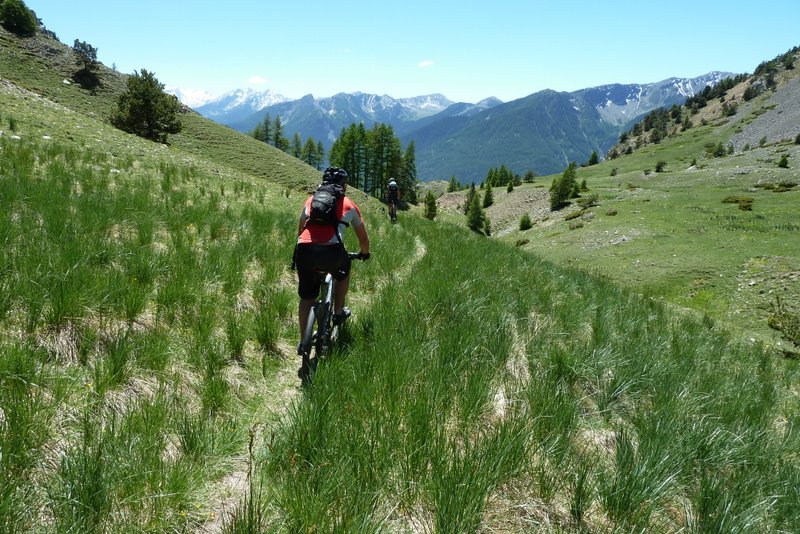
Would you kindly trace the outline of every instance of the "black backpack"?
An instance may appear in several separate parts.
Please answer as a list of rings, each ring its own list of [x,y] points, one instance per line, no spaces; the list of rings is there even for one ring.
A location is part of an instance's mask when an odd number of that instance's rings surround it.
[[[306,224],[311,224],[336,226],[341,222],[337,215],[337,204],[343,193],[341,186],[334,184],[322,183],[313,194],[310,210]]]

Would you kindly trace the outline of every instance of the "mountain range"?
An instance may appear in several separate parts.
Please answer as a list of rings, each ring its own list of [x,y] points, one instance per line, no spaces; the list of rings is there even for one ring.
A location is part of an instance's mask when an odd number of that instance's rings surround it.
[[[418,178],[423,181],[456,177],[463,183],[483,181],[489,169],[503,165],[518,173],[530,171],[543,175],[560,172],[572,161],[585,162],[593,152],[603,155],[615,144],[621,133],[646,114],[657,108],[682,103],[689,97],[731,75],[724,72],[713,72],[694,78],[673,78],[649,84],[611,84],[569,92],[545,90],[505,103],[495,98],[488,98],[477,103],[453,102],[440,94],[398,99],[389,96],[363,93],[340,93],[326,98],[315,98],[311,93],[294,101],[270,91],[236,90],[194,108],[204,116],[243,132],[251,132],[268,114],[272,120],[280,116],[286,138],[292,138],[296,132],[304,139],[312,137],[328,149],[342,130],[353,123],[363,123],[369,128],[378,123],[389,124],[404,144],[415,142]]]

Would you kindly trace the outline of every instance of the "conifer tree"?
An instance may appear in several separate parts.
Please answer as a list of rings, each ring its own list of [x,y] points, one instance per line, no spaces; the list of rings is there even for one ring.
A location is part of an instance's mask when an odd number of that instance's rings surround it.
[[[317,170],[321,169],[324,161],[325,155],[325,151],[324,146],[321,141],[317,141],[317,152],[316,156],[317,166]]]
[[[482,207],[485,209],[489,207],[493,204],[493,196],[491,183],[486,183],[486,189],[484,194]]]
[[[309,137],[303,147],[301,157],[302,161],[315,168],[319,168],[317,158],[317,146],[313,138]]]
[[[167,134],[172,134],[180,132],[182,127],[178,115],[182,106],[175,96],[163,92],[164,85],[157,80],[154,74],[142,68],[141,74],[135,71],[133,75],[128,78],[126,91],[119,96],[116,110],[112,116],[111,121],[117,128],[154,141],[165,142]]]
[[[299,133],[295,132],[293,138],[291,152],[294,157],[300,159],[302,152],[303,147],[301,137]]]
[[[272,142],[272,120],[268,112],[264,118],[261,124],[261,137],[258,139],[268,144]]]
[[[284,130],[280,118],[281,117],[277,115],[273,123],[273,128],[272,137],[273,145],[280,150],[286,152],[289,147],[289,142],[287,138],[283,135]]]
[[[424,212],[424,216],[430,220],[434,220],[437,214],[437,209],[436,200],[431,190],[428,190],[424,200],[424,205],[425,207]]]
[[[565,205],[575,189],[576,173],[576,163],[571,162],[560,178],[555,178],[550,190],[550,206],[552,211],[558,210]]]
[[[475,192],[470,200],[467,210],[467,223],[469,228],[475,231],[479,231],[483,228],[485,215],[481,207],[480,193]]]
[[[476,195],[476,191],[474,181],[470,186],[466,196],[465,201],[463,208],[465,214],[467,214],[470,208],[473,199]]]
[[[450,180],[448,185],[447,192],[454,192],[460,190],[460,185],[456,179],[457,178],[453,175]]]

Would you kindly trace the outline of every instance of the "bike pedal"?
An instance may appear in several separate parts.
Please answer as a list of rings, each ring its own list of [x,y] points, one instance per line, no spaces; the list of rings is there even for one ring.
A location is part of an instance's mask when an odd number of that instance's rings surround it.
[[[341,314],[334,314],[333,319],[333,324],[338,326],[344,323],[351,315],[351,310],[345,306]]]

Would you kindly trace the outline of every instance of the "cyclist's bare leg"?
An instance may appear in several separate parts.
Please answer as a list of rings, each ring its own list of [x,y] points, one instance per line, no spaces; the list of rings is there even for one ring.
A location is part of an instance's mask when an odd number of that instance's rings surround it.
[[[309,313],[316,299],[311,299],[300,299],[298,310],[298,314],[300,331],[300,337],[302,338],[305,333]]]
[[[346,301],[346,297],[349,290],[349,275],[342,280],[338,280],[334,282],[334,314],[341,314]]]

